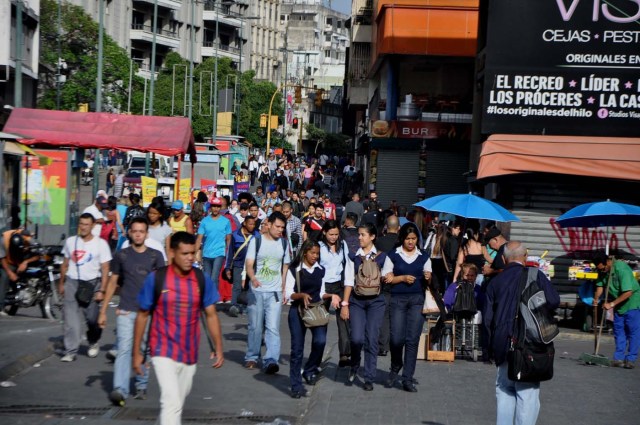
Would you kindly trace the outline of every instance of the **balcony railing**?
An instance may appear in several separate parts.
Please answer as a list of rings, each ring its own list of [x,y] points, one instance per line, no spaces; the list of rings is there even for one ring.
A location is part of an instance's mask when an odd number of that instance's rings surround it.
[[[172,31],[159,28],[158,27],[156,34],[168,37],[177,39],[178,38],[178,34],[176,31]],[[142,24],[138,24],[134,23],[130,26],[134,30],[140,30],[148,33],[153,34],[153,28],[150,26]]]
[[[235,54],[240,54],[240,50],[239,48],[223,44],[218,43],[217,46],[219,50],[232,53]],[[215,48],[216,47],[216,43],[212,41],[204,41],[203,43],[203,47]]]

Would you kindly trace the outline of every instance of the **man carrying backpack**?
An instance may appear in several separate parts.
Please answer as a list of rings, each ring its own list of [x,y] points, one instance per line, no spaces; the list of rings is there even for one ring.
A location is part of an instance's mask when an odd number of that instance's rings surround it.
[[[203,310],[206,318],[206,327],[215,346],[211,348],[214,369],[221,367],[224,361],[221,329],[215,306],[220,297],[210,278],[197,269],[193,268],[196,251],[196,237],[182,230],[172,235],[170,241],[171,265],[148,275],[138,296],[139,310],[136,318],[133,351],[133,366],[138,376],[143,374],[142,366],[144,359],[141,347],[143,336],[150,315],[153,314],[149,330],[149,351],[160,389],[160,405],[159,424],[179,424],[185,400],[190,391],[196,368],[200,335],[199,319]]]
[[[131,204],[127,209],[123,220],[123,224],[127,232],[133,218],[146,216],[145,210],[140,204],[141,198],[139,194],[135,193],[129,193],[129,200]]]
[[[517,382],[509,379],[507,357],[514,328],[514,319],[516,315],[516,307],[522,295],[519,291],[523,277],[523,273],[528,273],[524,267],[528,250],[520,241],[510,241],[504,248],[504,257],[507,264],[503,272],[495,276],[487,287],[483,314],[485,326],[489,335],[490,355],[494,358],[497,368],[496,394],[497,400],[497,425],[514,424],[514,416],[516,425],[532,425],[536,423],[540,407],[539,395],[540,387],[540,382]],[[548,308],[553,311],[559,305],[560,299],[558,294],[546,276],[538,270],[535,284],[544,291]]]
[[[284,295],[286,275],[291,260],[286,240],[283,236],[286,225],[286,219],[281,212],[273,212],[268,218],[266,231],[259,237],[255,237],[250,241],[246,257],[246,272],[250,282],[250,292],[248,296],[248,334],[247,351],[245,355],[245,368],[250,369],[255,369],[261,356],[261,348],[263,329],[265,337],[266,352],[262,361],[262,368],[266,374],[276,374],[279,370],[278,364],[280,353],[280,337],[279,333],[282,304],[286,302]]]

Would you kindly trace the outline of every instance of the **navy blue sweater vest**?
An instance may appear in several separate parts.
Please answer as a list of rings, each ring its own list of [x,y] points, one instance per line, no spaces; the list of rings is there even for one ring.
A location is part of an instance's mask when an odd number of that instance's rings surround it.
[[[424,277],[423,271],[425,263],[428,259],[427,255],[423,254],[419,255],[417,259],[412,264],[407,264],[401,256],[393,250],[388,253],[389,258],[394,265],[393,276],[408,275],[414,276],[416,279],[414,283],[410,285],[404,282],[391,285],[391,294],[414,294],[424,293],[423,285]]]
[[[309,273],[303,266],[299,272],[300,280],[300,290],[298,290],[298,282],[294,287],[294,293],[305,293],[311,296],[311,302],[315,303],[321,301],[320,294],[322,286],[322,282],[325,272],[324,268],[320,267],[316,267],[313,271],[313,273]],[[292,271],[294,275],[297,280],[296,272]],[[300,301],[296,301],[297,304]]]

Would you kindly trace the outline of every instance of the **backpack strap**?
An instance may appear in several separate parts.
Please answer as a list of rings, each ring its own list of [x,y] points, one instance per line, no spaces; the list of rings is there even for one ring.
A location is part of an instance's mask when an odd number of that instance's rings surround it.
[[[524,290],[528,283],[529,272],[527,267],[523,267],[520,277],[519,285],[518,289],[516,293],[515,302],[515,314],[513,326],[512,330],[511,345],[513,347],[518,346],[522,347],[524,344],[524,336],[522,331],[522,327],[520,323],[520,304]]]
[[[169,266],[165,266],[160,268],[156,271],[154,282],[154,301],[149,311],[152,313],[156,308],[165,285],[167,275]],[[199,289],[200,297],[200,303],[201,309],[204,309],[205,277],[203,271],[199,269],[194,267],[193,269],[195,273]]]
[[[254,271],[254,274],[257,273],[257,263],[258,255],[261,243],[261,235],[256,235],[255,238],[255,258],[253,267]]]

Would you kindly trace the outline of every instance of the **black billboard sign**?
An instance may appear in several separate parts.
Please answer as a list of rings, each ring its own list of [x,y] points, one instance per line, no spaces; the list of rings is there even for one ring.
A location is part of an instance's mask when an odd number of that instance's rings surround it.
[[[640,137],[640,0],[489,0],[485,70],[482,133],[554,134]]]

